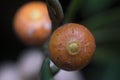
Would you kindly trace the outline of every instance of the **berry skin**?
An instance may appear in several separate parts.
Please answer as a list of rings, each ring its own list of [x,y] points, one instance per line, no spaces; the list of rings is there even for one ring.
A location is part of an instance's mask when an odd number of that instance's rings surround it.
[[[69,24],[65,24],[60,27],[54,32],[53,33],[50,39],[49,44],[49,51],[50,51],[49,55],[52,61],[60,68],[64,70],[70,71],[77,70],[84,68],[90,61],[94,53],[96,45],[95,47],[95,41],[93,36],[89,30],[82,25],[74,23],[67,23]]]
[[[51,31],[51,22],[48,12],[46,4],[42,2],[37,1],[34,1],[27,3],[20,7],[16,13],[14,19],[14,30],[18,38],[26,44],[28,45],[32,45],[43,44],[50,35]]]

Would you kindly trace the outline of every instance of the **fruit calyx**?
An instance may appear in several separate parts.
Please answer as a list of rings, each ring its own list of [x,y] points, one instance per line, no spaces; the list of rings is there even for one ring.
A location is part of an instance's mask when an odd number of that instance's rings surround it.
[[[78,42],[73,41],[73,42],[68,43],[67,48],[67,50],[70,55],[75,55],[79,53],[80,51],[80,44],[79,46]]]

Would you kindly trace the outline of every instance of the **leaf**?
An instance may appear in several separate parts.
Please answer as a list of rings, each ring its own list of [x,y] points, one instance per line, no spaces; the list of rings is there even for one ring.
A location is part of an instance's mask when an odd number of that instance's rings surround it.
[[[85,5],[83,7],[81,13],[82,11],[82,15],[86,17],[86,16],[90,16],[100,12],[107,9],[108,8],[117,0],[86,0]]]
[[[100,27],[104,28],[101,26],[108,24],[112,24],[116,21],[120,21],[120,7],[117,7],[108,11],[106,11],[102,13],[98,14],[88,18],[88,19],[85,20],[81,22],[83,24],[88,28],[91,30],[95,30],[101,28]],[[100,28],[98,28],[98,27],[99,27]]]
[[[83,1],[84,0],[71,0],[71,1],[65,14],[65,18],[64,23],[69,22],[73,17],[74,19],[74,17],[76,13],[80,8]]]
[[[108,26],[111,28],[105,28],[97,30],[92,31],[92,33],[94,36],[97,44],[108,43],[112,42],[117,43],[119,43],[120,39],[120,35],[117,34],[119,34],[120,26],[119,24],[119,27],[113,26],[112,27]]]
[[[111,59],[109,62],[109,63],[105,71],[104,72],[102,78],[101,76],[101,80],[119,80],[119,69],[120,71],[118,61],[117,59]]]
[[[52,73],[50,69],[50,62],[49,58],[46,58],[43,63],[40,74],[41,80],[53,80],[52,77]]]
[[[60,69],[56,66],[55,65],[51,67],[51,70],[54,77],[57,73],[58,73]]]
[[[120,57],[119,50],[119,45],[117,44],[108,44],[110,45],[106,44],[99,44],[98,46],[97,44],[96,50],[94,55],[93,60],[96,64],[104,64],[105,66],[105,64],[110,62],[110,61],[114,59],[118,59],[119,62],[119,55]]]

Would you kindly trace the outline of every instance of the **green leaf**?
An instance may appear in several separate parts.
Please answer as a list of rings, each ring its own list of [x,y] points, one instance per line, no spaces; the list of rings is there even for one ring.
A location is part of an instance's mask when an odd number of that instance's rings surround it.
[[[119,80],[119,72],[120,68],[119,70],[119,64],[117,63],[119,63],[117,59],[111,59],[109,62],[109,63],[101,78],[101,80]]]
[[[56,66],[55,65],[51,67],[51,69],[53,76],[57,74],[58,73],[60,69]]]
[[[97,30],[92,31],[93,34],[95,38],[97,44],[105,43],[109,43],[112,42],[116,43],[120,41],[120,36],[117,34],[119,34],[120,26],[119,24],[119,27],[114,26],[112,27],[108,26],[111,28],[105,28]]]
[[[65,14],[65,18],[64,23],[69,22],[73,17],[74,19],[74,17],[76,13],[81,7],[83,0],[71,0],[70,4],[69,5]]]
[[[49,58],[46,58],[43,63],[41,70],[40,75],[41,80],[53,80],[52,77],[52,73],[50,69],[50,62]]]
[[[95,30],[100,28],[104,28],[101,26],[103,26],[107,24],[114,24],[115,21],[120,21],[120,7],[117,7],[108,11],[106,11],[102,13],[98,14],[88,18],[88,19],[85,20],[81,22],[83,24],[88,28],[91,30]],[[107,27],[108,26],[106,26],[106,27]],[[109,26],[108,27],[109,29]],[[113,25],[113,27],[114,27],[114,26]]]
[[[86,0],[86,2],[83,8],[82,9],[82,15],[86,17],[87,16],[89,16],[95,14],[108,8],[117,0]]]
[[[112,9],[112,10],[101,13],[86,20],[82,22],[81,23],[85,25],[89,30],[90,28],[90,30],[93,34],[95,38],[96,42],[96,43],[100,43],[113,42],[119,42],[120,40],[120,36],[117,34],[119,34],[120,26],[120,7],[119,7]]]
[[[112,61],[114,59],[118,59],[119,62],[119,55],[120,57],[119,50],[119,44],[98,44],[96,48],[95,55],[94,53],[93,61],[97,64],[104,64],[105,66],[105,64],[110,62],[112,58]]]

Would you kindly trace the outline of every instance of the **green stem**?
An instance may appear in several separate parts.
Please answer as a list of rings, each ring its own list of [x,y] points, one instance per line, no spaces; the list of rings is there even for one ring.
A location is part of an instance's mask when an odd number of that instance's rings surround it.
[[[60,0],[46,0],[49,14],[54,26],[57,26],[62,20],[64,16],[62,7],[59,1]]]

